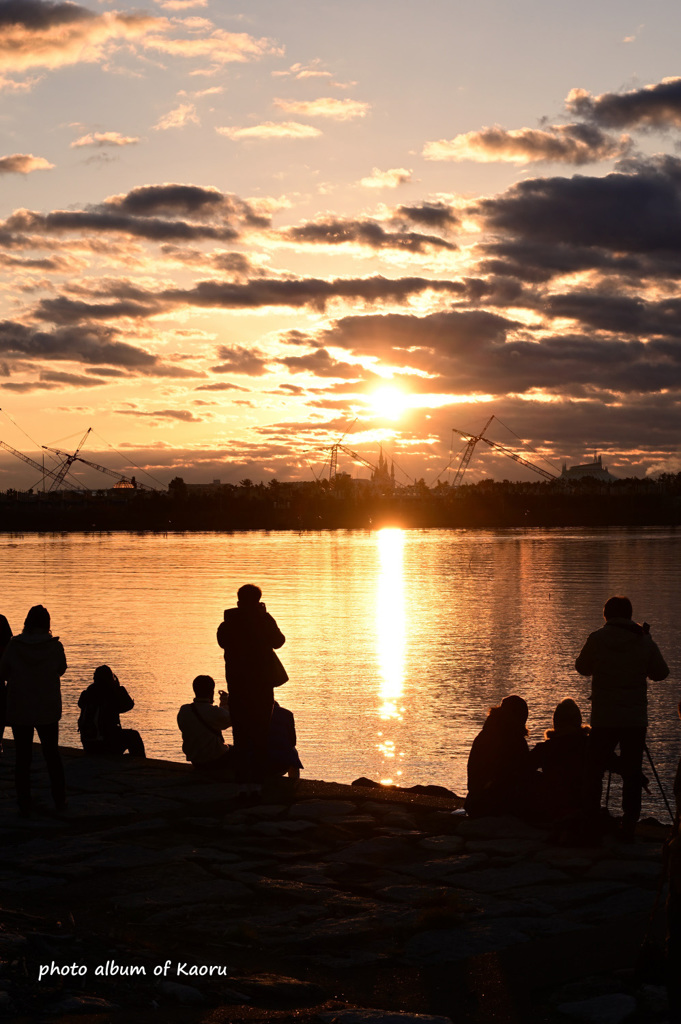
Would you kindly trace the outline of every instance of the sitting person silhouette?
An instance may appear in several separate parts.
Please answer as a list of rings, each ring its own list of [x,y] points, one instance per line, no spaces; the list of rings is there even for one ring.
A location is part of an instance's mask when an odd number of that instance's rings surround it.
[[[219,706],[214,705],[215,682],[211,676],[199,675],[193,681],[194,700],[180,707],[177,717],[177,722],[182,734],[182,749],[186,758],[196,769],[220,774],[229,773],[233,774],[235,765],[233,748],[225,744],[223,731],[231,726],[228,694],[224,691],[220,691]]]
[[[108,665],[101,665],[94,671],[92,684],[81,693],[78,703],[81,713],[78,720],[78,728],[85,753],[89,755],[121,755],[128,750],[132,756],[145,757],[145,747],[139,732],[132,729],[121,729],[120,714],[130,711],[134,706],[134,701]]]
[[[556,825],[558,842],[578,842],[584,833],[586,803],[589,789],[587,779],[590,726],[582,724],[582,713],[573,699],[567,697],[556,706],[553,716],[553,728],[545,731],[545,740],[539,743],[530,751],[529,759],[531,768],[542,770],[542,800],[545,818]]]
[[[297,742],[294,717],[291,711],[283,707],[275,700],[273,706],[268,742],[268,757],[267,766],[268,774],[281,775],[287,774],[290,779],[299,779],[302,766],[296,747]]]
[[[511,815],[526,816],[530,802],[528,792],[531,776],[526,724],[528,716],[528,707],[524,699],[517,695],[511,695],[504,698],[500,705],[491,708],[482,729],[473,742],[468,761],[468,793],[464,805],[468,815],[472,817]]]

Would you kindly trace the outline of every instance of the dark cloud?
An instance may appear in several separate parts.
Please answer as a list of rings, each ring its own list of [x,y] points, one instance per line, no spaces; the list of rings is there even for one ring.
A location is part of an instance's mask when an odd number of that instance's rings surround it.
[[[362,378],[367,371],[359,364],[351,364],[335,360],[324,348],[320,348],[306,355],[286,357],[277,360],[281,365],[285,366],[292,372],[310,372],[319,377],[346,378],[355,379]]]
[[[5,320],[0,322],[0,353],[12,357],[28,357],[34,361],[54,360],[73,361],[97,366],[101,364],[117,367],[142,375],[180,379],[205,377],[205,373],[175,365],[161,363],[156,356],[126,342],[117,341],[114,330],[96,325],[84,325],[61,327],[51,332],[41,331],[20,323]],[[107,373],[98,369],[97,373]]]
[[[482,162],[493,162],[497,161],[524,164],[540,162],[558,162],[577,166],[600,161],[620,158],[631,150],[631,141],[628,136],[615,139],[594,125],[575,123],[566,125],[551,125],[541,128],[504,129],[498,126],[489,127],[459,135],[450,140],[428,143],[423,151],[427,159],[440,160],[470,160]]]
[[[457,250],[456,245],[436,235],[427,235],[406,231],[387,231],[379,222],[368,220],[349,220],[338,218],[308,223],[282,232],[282,236],[289,241],[301,244],[313,244],[336,245],[351,244],[363,246],[373,249],[392,249],[420,254],[432,249]]]
[[[107,381],[91,377],[75,374],[52,371],[43,371],[40,375],[41,381],[44,381],[79,387],[92,387],[104,385]]]
[[[120,415],[129,415],[139,417],[146,417],[156,419],[161,419],[178,420],[184,422],[203,422],[202,418],[195,416],[190,410],[179,410],[167,409],[163,410],[149,411],[119,409],[115,411]]]
[[[572,112],[606,127],[657,128],[681,127],[681,77],[667,78],[660,83],[621,93],[605,93],[595,96],[582,89],[572,89],[566,100],[566,106]]]
[[[404,302],[410,297],[428,290],[457,293],[465,290],[461,283],[413,277],[390,279],[380,275],[367,278],[305,279],[262,279],[243,285],[211,281],[200,282],[193,290],[169,290],[163,293],[168,299],[193,305],[221,308],[245,309],[272,306],[285,306],[296,308],[307,306],[323,311],[328,302],[338,299],[360,300],[369,303],[385,301]]]
[[[432,228],[437,228],[441,230],[447,230],[457,227],[460,223],[460,218],[454,211],[452,207],[443,202],[425,202],[398,206],[396,210],[396,217]]]
[[[21,26],[33,30],[43,30],[62,25],[93,19],[95,15],[90,11],[73,2],[61,3],[46,2],[48,0],[1,0],[0,5],[0,26],[8,27],[13,26]]]
[[[156,357],[128,343],[116,341],[112,331],[87,326],[63,328],[48,333],[11,321],[1,321],[0,326],[0,352],[8,355],[29,356],[35,359],[74,360],[91,364],[113,364],[139,370],[154,367],[157,362]]]
[[[55,383],[50,383],[39,381],[32,381],[28,382],[9,382],[0,384],[3,389],[19,393],[28,393],[39,390],[53,390],[59,386]]]
[[[539,336],[536,341],[506,337],[512,322],[492,313],[456,311],[423,317],[396,315],[342,318],[324,337],[327,344],[347,348],[357,354],[375,355],[390,364],[427,372],[430,378],[414,377],[409,382],[410,390],[422,393],[485,393],[501,396],[511,393],[525,394],[543,390],[561,397],[585,394],[598,401],[608,392],[616,396],[659,391],[681,386],[681,344],[667,340],[643,341],[574,334]],[[586,308],[587,302],[569,307],[574,314]],[[569,315],[558,304],[556,314]]]
[[[197,391],[230,391],[234,390],[242,392],[248,392],[249,389],[232,383],[220,382],[221,383],[203,384],[194,389]]]
[[[105,207],[138,217],[161,216],[184,216],[194,219],[217,219],[242,222],[252,227],[267,228],[271,219],[255,212],[250,204],[233,195],[223,193],[216,188],[182,184],[164,184],[137,187],[122,195],[112,197],[105,201]]]
[[[218,351],[218,357],[223,361],[218,365],[210,368],[213,373],[241,373],[253,376],[259,376],[266,372],[269,359],[266,354],[257,348],[251,349],[240,346],[219,346]]]
[[[668,156],[662,160],[628,163],[626,173],[618,171],[599,178],[583,176],[540,178],[519,182],[498,197],[482,200],[476,205],[489,229],[511,235],[516,240],[607,249],[619,253],[679,252],[681,248],[681,161]]]
[[[267,227],[270,219],[257,213],[251,205],[235,196],[223,193],[216,189],[192,185],[166,184],[142,186],[81,210],[59,210],[44,214],[26,210],[18,210],[0,225],[0,233],[10,239],[28,232],[51,235],[71,232],[120,234],[155,242],[190,241],[194,240],[235,241],[244,231]]]

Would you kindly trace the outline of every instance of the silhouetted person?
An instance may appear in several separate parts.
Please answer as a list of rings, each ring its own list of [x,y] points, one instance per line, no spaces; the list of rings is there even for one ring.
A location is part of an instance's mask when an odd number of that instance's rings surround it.
[[[0,662],[0,675],[7,680],[7,722],[11,725],[15,742],[15,781],[20,813],[27,816],[31,809],[30,774],[34,729],[38,733],[50,780],[52,796],[58,811],[66,807],[65,778],[58,745],[59,726],[62,710],[60,679],[67,667],[64,649],[58,638],[51,635],[49,611],[40,604],[31,608],[26,617],[22,633],[10,640]]]
[[[678,968],[681,964],[681,835],[680,831],[681,815],[681,760],[679,760],[674,783],[675,815],[672,838],[667,850],[669,873],[669,885],[667,903],[667,938],[666,961],[667,987],[670,1015],[670,1024],[681,1024],[681,972]],[[681,719],[681,703],[678,704],[678,714]]]
[[[6,722],[6,683],[4,676],[0,676],[0,755],[3,751],[3,745],[4,733]],[[8,620],[4,615],[0,614],[0,661],[12,636],[12,632]]]
[[[647,726],[647,678],[658,682],[669,675],[668,666],[650,635],[648,623],[640,625],[632,620],[632,605],[628,597],[614,596],[607,601],[603,610],[605,625],[589,636],[575,663],[576,670],[583,675],[592,677],[591,711],[590,768],[591,784],[599,802],[603,772],[608,767],[617,744],[620,751],[618,770],[622,776],[622,839],[631,840],[640,814],[643,778],[641,769]]]
[[[528,794],[531,770],[526,725],[528,710],[526,702],[519,695],[511,695],[504,698],[500,705],[491,708],[481,731],[473,742],[468,761],[468,793],[464,807],[471,817],[495,816],[509,814],[526,815],[530,801]]]
[[[134,701],[108,665],[101,665],[94,671],[92,684],[81,693],[78,703],[81,712],[78,722],[78,728],[85,753],[89,755],[122,755],[126,750],[136,757],[145,757],[145,746],[138,730],[121,728],[120,714],[130,711],[134,706]]]
[[[217,631],[218,644],[224,649],[226,679],[229,693],[236,763],[237,781],[257,789],[266,770],[268,737],[274,699],[273,688],[287,682],[288,676],[275,651],[285,643],[285,638],[261,601],[262,591],[256,586],[248,584],[239,588],[237,607],[225,610],[224,619]]]
[[[589,725],[583,725],[581,711],[572,698],[566,698],[557,705],[553,715],[553,728],[546,730],[544,741],[537,744],[530,752],[530,766],[542,772],[542,800],[545,818],[556,826],[556,841],[566,843],[588,840],[585,830],[589,789],[587,783],[587,761],[590,732]]]
[[[219,707],[214,705],[215,682],[209,675],[198,675],[192,683],[195,696],[193,702],[182,705],[177,716],[177,722],[182,734],[182,749],[187,759],[199,770],[220,773],[233,771],[234,766],[233,748],[226,746],[222,732],[231,726],[228,695],[224,691],[220,691]]]
[[[296,779],[300,778],[300,771],[303,767],[296,748],[297,741],[294,716],[291,711],[283,707],[275,700],[273,704],[268,743],[268,772],[278,775],[288,774],[289,778]]]

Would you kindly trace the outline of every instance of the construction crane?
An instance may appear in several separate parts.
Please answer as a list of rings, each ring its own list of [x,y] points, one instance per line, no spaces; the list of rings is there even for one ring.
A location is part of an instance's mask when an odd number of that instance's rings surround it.
[[[72,455],[61,452],[57,453],[65,456],[64,460],[56,474],[49,489],[50,492],[58,488],[71,468],[73,463],[78,457],[79,452],[92,429],[91,426],[86,432]],[[53,449],[47,449],[46,446],[42,446],[47,450],[55,451]]]
[[[487,440],[483,435],[495,417],[492,415],[488,420],[479,435],[467,435],[453,427],[453,433],[458,433],[467,440],[466,446],[454,479],[451,486],[455,487],[458,486],[462,479],[473,455],[476,444],[481,440]],[[452,463],[454,457],[451,457],[449,463],[433,482],[434,484]]]
[[[58,470],[48,468],[4,442],[0,440],[0,446],[38,471],[45,476],[49,477],[55,481],[59,480],[60,484],[63,481],[66,474],[61,475],[61,470],[63,466]],[[84,490],[81,485],[74,481],[70,481],[72,488],[79,490]]]
[[[483,435],[493,416],[479,435],[471,436],[455,428],[455,432],[461,435],[468,443],[452,486],[456,486],[462,477],[469,462],[476,443],[481,440],[493,449],[501,452],[518,463],[532,470],[546,479],[551,480],[557,479],[558,475],[549,472],[518,455],[511,450],[498,443],[491,440]]]
[[[48,446],[41,446],[46,450],[65,457],[68,460],[81,462],[101,472],[116,478],[117,482],[127,484],[132,487],[152,490],[154,489],[140,483],[104,466],[88,460],[77,454],[78,448],[75,454],[71,456],[67,453],[55,448]]]

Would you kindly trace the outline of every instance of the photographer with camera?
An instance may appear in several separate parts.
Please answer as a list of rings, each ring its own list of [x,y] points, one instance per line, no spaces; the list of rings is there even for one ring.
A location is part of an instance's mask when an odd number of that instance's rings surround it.
[[[177,722],[182,734],[182,749],[187,759],[198,769],[209,772],[232,772],[234,764],[232,747],[226,746],[222,732],[231,726],[228,694],[224,691],[219,691],[219,706],[214,705],[215,681],[208,675],[199,675],[194,679],[192,684],[195,696],[193,702],[181,706],[177,716]]]
[[[127,750],[132,756],[145,757],[145,747],[140,734],[137,730],[121,728],[120,714],[130,711],[134,706],[134,700],[108,665],[101,665],[94,671],[92,684],[80,694],[78,705],[81,710],[78,722],[78,729],[85,753],[89,755],[121,755]]]
[[[622,810],[621,839],[632,842],[641,807],[643,753],[645,749],[647,721],[647,679],[662,681],[669,675],[669,668],[652,638],[648,623],[640,625],[632,620],[632,604],[628,597],[613,596],[606,602],[603,610],[605,625],[590,635],[576,660],[575,668],[582,675],[592,677],[591,731],[588,756],[592,813],[599,807],[603,774],[618,744],[620,752],[618,772],[622,775]]]

